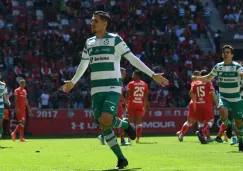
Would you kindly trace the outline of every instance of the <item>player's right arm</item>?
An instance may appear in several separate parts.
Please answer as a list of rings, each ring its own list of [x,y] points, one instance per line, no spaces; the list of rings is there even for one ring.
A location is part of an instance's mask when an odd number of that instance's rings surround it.
[[[84,73],[88,67],[89,63],[89,59],[88,50],[87,52],[86,43],[85,46],[83,50],[82,55],[81,61],[79,65],[75,74],[71,80],[69,80],[65,81],[65,83],[62,87],[63,91],[65,92],[69,92],[74,86],[78,81]]]
[[[125,57],[132,65],[146,74],[152,78],[153,80],[161,85],[164,84],[168,85],[169,83],[169,81],[161,75],[163,75],[163,73],[157,74],[155,73],[149,68],[140,60],[131,52],[129,48],[119,35],[115,39],[115,49],[118,54],[122,57]]]
[[[197,81],[209,82],[212,81],[213,78],[217,76],[217,65],[215,65],[211,72],[208,74],[204,76],[197,76],[193,75],[192,78],[192,80]]]

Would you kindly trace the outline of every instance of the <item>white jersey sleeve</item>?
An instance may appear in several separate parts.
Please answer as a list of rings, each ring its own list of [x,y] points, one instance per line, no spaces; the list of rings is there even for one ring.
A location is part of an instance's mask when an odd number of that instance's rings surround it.
[[[116,36],[115,41],[115,49],[116,53],[122,57],[124,57],[124,55],[130,52],[131,52],[130,49],[120,36]]]

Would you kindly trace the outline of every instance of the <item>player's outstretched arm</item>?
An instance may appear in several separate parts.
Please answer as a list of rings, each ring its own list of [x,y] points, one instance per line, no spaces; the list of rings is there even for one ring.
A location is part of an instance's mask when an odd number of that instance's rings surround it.
[[[210,73],[210,74],[203,76],[194,76],[193,74],[192,79],[194,81],[200,81],[207,82],[212,81],[212,80],[215,76]]]
[[[88,67],[89,63],[89,60],[87,59],[82,59],[79,65],[75,74],[71,80],[68,80],[64,82],[66,83],[62,86],[62,90],[67,93],[71,90],[81,77],[84,73]]]
[[[140,60],[132,53],[130,52],[124,55],[124,57],[134,66],[138,69],[140,70],[149,76],[152,77],[153,80],[161,85],[163,84],[168,85],[169,83],[169,81],[165,78],[163,77],[163,73],[155,73],[150,69]]]

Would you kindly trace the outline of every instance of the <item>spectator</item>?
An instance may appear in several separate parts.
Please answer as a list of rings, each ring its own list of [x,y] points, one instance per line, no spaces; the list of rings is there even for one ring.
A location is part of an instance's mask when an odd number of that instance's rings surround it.
[[[48,109],[49,107],[49,97],[50,97],[46,90],[44,90],[44,91],[41,95],[41,108],[44,109]]]

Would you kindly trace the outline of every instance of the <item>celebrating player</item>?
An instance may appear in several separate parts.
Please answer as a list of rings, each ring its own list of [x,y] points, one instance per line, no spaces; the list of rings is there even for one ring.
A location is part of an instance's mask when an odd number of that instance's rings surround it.
[[[210,138],[210,128],[212,127],[214,120],[214,115],[212,101],[213,100],[217,107],[218,103],[217,98],[215,94],[215,90],[212,84],[212,82],[209,82],[195,81],[191,89],[192,93],[192,98],[195,99],[192,103],[196,103],[196,108],[195,112],[197,116],[197,120],[199,121],[199,132],[197,132],[197,135],[199,139],[202,144],[205,144],[214,140]],[[206,70],[202,70],[201,72],[201,76],[204,76],[208,74]]]
[[[132,140],[136,138],[136,133],[134,129],[127,120],[122,120],[117,117],[118,106],[121,92],[121,88],[122,82],[120,68],[120,61],[122,57],[125,57],[131,64],[145,73],[155,81],[161,85],[164,84],[168,84],[168,80],[163,77],[162,74],[156,74],[152,71],[132,53],[121,37],[116,34],[108,33],[106,30],[110,20],[110,16],[106,12],[100,11],[96,11],[93,15],[91,25],[91,29],[95,36],[86,40],[82,54],[82,59],[74,76],[71,80],[65,81],[65,85],[62,87],[64,92],[69,92],[84,73],[90,62],[91,68],[91,84],[92,106],[95,120],[98,120],[102,128],[104,137],[105,137],[107,143],[118,158],[118,163],[116,168],[121,169],[127,166],[128,162],[117,143],[117,140],[112,128],[122,128]]]
[[[232,60],[232,59],[234,55],[234,51],[233,47],[229,45],[225,45],[222,50],[222,56],[224,60],[223,62],[216,64],[210,74],[209,74],[205,76],[193,76],[193,80],[198,80],[206,82],[211,81],[214,77],[218,76],[219,92],[220,94],[219,99],[219,103],[218,107],[220,116],[221,116],[221,120],[227,127],[226,134],[228,138],[231,138],[232,134],[232,124],[228,119],[228,109],[231,109],[235,123],[235,125],[237,128],[239,136],[239,151],[243,152],[243,121],[242,123],[243,115],[243,101],[241,100],[240,89],[240,82],[242,77],[243,79],[243,67],[238,63]]]
[[[178,139],[181,143],[183,140],[183,138],[189,127],[192,127],[197,121],[197,116],[195,112],[195,107],[196,103],[193,103],[192,94],[192,90],[191,92],[190,90],[189,95],[191,99],[191,101],[189,103],[189,108],[187,120],[183,125],[180,131],[179,130],[176,134],[178,137]],[[194,71],[193,74],[194,75],[198,76],[200,75],[200,71]],[[191,85],[191,90],[193,86],[193,84],[196,82],[192,80]]]
[[[142,119],[146,112],[147,103],[148,99],[148,86],[145,82],[141,80],[141,76],[142,74],[140,71],[136,70],[135,72],[134,70],[132,77],[133,81],[129,82],[129,83],[127,86],[128,90],[127,95],[127,104],[128,102],[127,109],[127,115],[128,113],[129,120],[136,128],[136,132],[137,136],[136,139],[136,143],[139,143],[139,139],[141,135],[142,131]]]
[[[28,140],[24,139],[24,128],[26,121],[26,108],[27,106],[28,113],[31,117],[32,115],[32,114],[27,98],[27,91],[24,89],[26,85],[26,83],[24,79],[21,79],[19,82],[20,87],[16,89],[15,89],[14,93],[15,101],[15,111],[18,123],[14,131],[11,135],[13,141],[17,140],[16,139],[16,134],[19,130],[20,134],[20,142],[25,142]]]
[[[120,100],[118,106],[118,111],[117,116],[121,119],[123,119],[124,115],[123,105],[126,105],[126,101],[123,95],[124,89],[123,84],[122,86],[122,93],[120,97]],[[121,145],[124,146],[130,145],[130,143],[125,141],[124,136],[124,130],[121,128],[119,128],[119,132],[121,141]],[[121,74],[122,80],[124,80],[126,76],[126,69],[121,67]],[[105,145],[104,135],[103,137],[103,135],[99,135],[98,138],[103,146],[104,145]]]
[[[4,82],[0,81],[0,138],[2,137],[3,131],[3,126],[2,122],[3,124],[4,109],[4,101],[8,104],[6,105],[10,105],[9,98],[7,90],[6,85]]]

